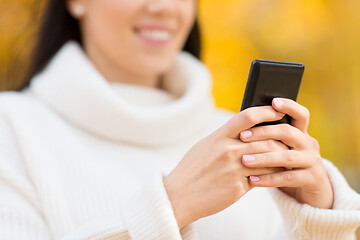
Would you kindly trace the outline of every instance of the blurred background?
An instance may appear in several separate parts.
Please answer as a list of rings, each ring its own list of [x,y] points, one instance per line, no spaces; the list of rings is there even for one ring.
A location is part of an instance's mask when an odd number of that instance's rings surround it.
[[[239,110],[249,71],[251,61],[256,58],[274,60],[300,62],[305,65],[305,72],[299,95],[298,102],[307,107],[312,115],[308,132],[320,142],[322,156],[332,161],[339,167],[350,183],[353,188],[360,192],[360,0],[290,0],[210,0],[200,2],[200,18],[203,31],[204,52],[203,59],[212,72],[214,79],[214,85],[213,92],[219,106],[235,111]]]
[[[330,160],[337,165],[355,190],[360,193],[360,0],[354,0],[249,0],[199,0],[199,16],[201,25],[204,50],[202,58],[213,74],[214,82],[213,92],[218,106],[235,111],[239,111],[251,61],[256,58],[274,60],[300,62],[305,64],[305,73],[299,96],[298,102],[307,107],[311,113],[309,133],[320,142],[322,156]],[[36,39],[36,31],[39,21],[43,0],[0,0],[0,89],[5,90],[12,87],[7,79],[21,78],[27,67],[29,50]]]

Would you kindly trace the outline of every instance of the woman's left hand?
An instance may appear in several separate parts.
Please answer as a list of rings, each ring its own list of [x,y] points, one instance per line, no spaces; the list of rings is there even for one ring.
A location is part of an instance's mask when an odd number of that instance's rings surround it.
[[[315,139],[308,135],[307,130],[309,122],[309,112],[306,108],[291,100],[276,97],[273,101],[273,108],[279,112],[287,114],[291,116],[292,120],[291,124],[280,124],[256,127],[240,133],[240,139],[244,142],[249,142],[260,141],[270,139],[278,140],[289,146],[289,150],[255,154],[242,156],[242,161],[245,166],[251,168],[284,167],[284,171],[260,176],[250,176],[249,181],[251,185],[261,187],[278,187],[284,192],[294,198],[299,202],[308,204],[314,207],[328,209],[332,208],[334,196],[331,184],[323,165],[319,150],[319,144]]]

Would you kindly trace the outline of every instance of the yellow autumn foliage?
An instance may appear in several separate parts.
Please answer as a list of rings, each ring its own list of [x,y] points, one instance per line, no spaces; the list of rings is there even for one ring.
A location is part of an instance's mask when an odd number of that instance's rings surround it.
[[[251,62],[255,58],[274,60],[291,61],[304,63],[306,68],[299,96],[298,102],[307,107],[311,113],[311,120],[309,130],[309,134],[313,136],[320,142],[322,156],[334,162],[346,176],[355,189],[360,190],[360,12],[360,0],[336,0],[332,1],[318,0],[253,0],[249,1],[241,0],[213,0],[199,2],[200,17],[203,29],[204,54],[202,58],[212,71],[214,79],[214,86],[213,91],[218,106],[237,111],[239,110]]]

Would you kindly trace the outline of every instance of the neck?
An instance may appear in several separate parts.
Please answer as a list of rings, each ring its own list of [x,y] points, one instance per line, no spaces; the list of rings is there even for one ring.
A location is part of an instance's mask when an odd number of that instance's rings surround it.
[[[87,54],[89,58],[94,65],[97,69],[104,77],[108,82],[115,83],[122,83],[136,85],[145,87],[156,88],[161,88],[161,76],[140,76],[132,73],[128,71],[124,71],[124,69],[118,66],[112,61],[105,56],[98,53],[101,51],[97,51],[93,47],[87,46],[85,43],[84,47]]]

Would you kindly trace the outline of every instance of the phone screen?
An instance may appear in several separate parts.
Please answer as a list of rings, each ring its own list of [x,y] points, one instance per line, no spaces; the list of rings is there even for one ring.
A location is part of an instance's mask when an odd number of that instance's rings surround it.
[[[256,59],[252,62],[248,79],[245,91],[241,108],[241,111],[247,108],[257,106],[272,105],[272,99],[276,97],[287,98],[296,101],[304,71],[304,65],[300,63],[295,63],[275,61],[261,60]],[[291,123],[291,118],[286,115],[282,120],[274,122],[261,124],[261,125],[284,123]]]

